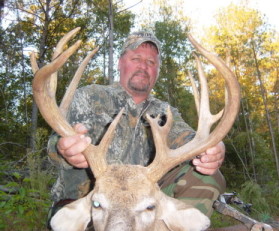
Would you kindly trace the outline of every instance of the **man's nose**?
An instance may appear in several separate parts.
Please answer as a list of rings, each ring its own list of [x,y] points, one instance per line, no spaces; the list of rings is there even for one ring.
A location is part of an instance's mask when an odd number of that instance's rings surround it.
[[[144,70],[146,70],[148,68],[148,64],[147,64],[146,60],[141,60],[141,62],[139,62],[139,67]]]

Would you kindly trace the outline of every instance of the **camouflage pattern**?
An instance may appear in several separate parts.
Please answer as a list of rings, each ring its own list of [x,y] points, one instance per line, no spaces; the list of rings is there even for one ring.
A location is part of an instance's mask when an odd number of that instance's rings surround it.
[[[215,174],[211,176],[200,174],[194,170],[194,168],[188,161],[181,164],[172,170],[168,173],[158,182],[160,187],[163,192],[170,196],[183,201],[188,205],[192,205],[199,210],[209,217],[212,215],[213,210],[212,206],[213,202],[217,199],[220,193],[224,192],[225,188],[225,181],[222,175],[219,171]]]
[[[129,35],[122,47],[121,54],[122,55],[128,50],[135,50],[138,46],[142,44],[142,43],[149,42],[153,43],[157,48],[158,50],[159,56],[161,56],[161,44],[160,42],[152,33],[143,31],[138,31],[140,32],[135,32]]]
[[[153,160],[155,152],[151,129],[145,118],[146,113],[152,116],[160,115],[161,123],[166,122],[166,110],[169,105],[151,96],[144,102],[136,105],[133,101],[131,97],[118,83],[111,86],[91,85],[77,90],[68,114],[68,120],[73,125],[76,123],[83,123],[89,131],[87,135],[91,137],[93,144],[98,144],[107,128],[114,118],[122,108],[126,109],[117,127],[115,135],[107,154],[107,159],[108,163],[127,164],[137,164],[146,166]],[[223,192],[224,180],[219,172],[216,176],[205,176],[194,171],[193,167],[187,161],[165,175],[159,184],[168,195],[184,200],[188,203],[192,204],[208,215],[211,215],[213,201]],[[52,196],[55,203],[64,199],[76,199],[84,196],[93,188],[94,180],[90,169],[78,169],[71,166],[57,153],[56,146],[58,136],[54,135],[49,139],[48,152],[51,160],[57,167],[59,172],[59,176],[52,190]],[[176,148],[189,141],[194,137],[195,133],[182,119],[177,109],[171,107],[173,115],[174,123],[169,135],[169,144],[171,148]]]

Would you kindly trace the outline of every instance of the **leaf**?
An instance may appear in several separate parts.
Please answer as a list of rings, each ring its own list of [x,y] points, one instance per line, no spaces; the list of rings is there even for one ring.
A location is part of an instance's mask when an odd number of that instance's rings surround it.
[[[23,206],[21,205],[18,206],[18,211],[20,215],[23,215],[25,210]]]
[[[21,176],[18,172],[14,172],[13,175],[15,178],[19,180],[21,177]]]
[[[9,182],[7,185],[6,183],[6,187],[11,188],[16,188],[20,186],[17,182]]]
[[[24,198],[26,195],[26,189],[23,187],[22,186],[19,190],[19,195],[22,197],[20,198]]]
[[[0,204],[0,208],[6,207],[4,206],[8,203],[5,201],[1,201]]]

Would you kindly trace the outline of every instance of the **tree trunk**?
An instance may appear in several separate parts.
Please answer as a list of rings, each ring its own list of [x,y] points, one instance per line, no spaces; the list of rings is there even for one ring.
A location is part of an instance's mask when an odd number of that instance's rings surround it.
[[[108,72],[108,76],[109,84],[113,84],[114,80],[113,73],[113,64],[114,66],[113,57],[113,39],[114,41],[113,35],[114,31],[113,18],[113,7],[112,0],[108,0],[109,6],[109,61]]]
[[[253,173],[253,177],[257,183],[257,178],[255,166],[255,143],[253,138],[252,135],[253,130],[252,129],[252,124],[250,118],[250,112],[247,101],[245,96],[243,95],[242,97],[240,110],[242,111],[246,132],[248,136],[248,139],[249,151],[252,158],[252,165]],[[244,174],[245,177],[246,173],[250,181],[252,181],[249,171],[244,162],[241,158],[233,144],[233,146],[243,166]],[[231,66],[231,54],[230,56],[231,51],[228,49],[227,48],[226,55],[226,63],[229,68],[232,69]],[[239,77],[236,72],[235,74],[239,80]],[[244,94],[243,90],[242,92],[241,90],[241,94]]]
[[[251,119],[250,121],[249,112],[250,112],[248,106],[247,100],[246,100],[244,96],[243,99],[241,101],[241,107],[243,115],[246,132],[246,133],[248,136],[248,140],[249,150],[251,157],[251,162],[253,173],[253,178],[257,183],[257,178],[255,166],[255,145],[254,140],[252,134],[253,133],[252,128]]]
[[[38,64],[39,68],[43,66],[45,57],[46,42],[48,34],[48,29],[50,21],[49,17],[50,5],[51,0],[47,0],[46,3],[44,11],[45,13],[45,18],[44,23],[42,36],[40,40],[39,54]],[[36,149],[36,133],[37,129],[38,113],[38,109],[34,99],[32,105],[31,129],[30,146],[31,152],[34,152]]]
[[[24,42],[22,30],[21,25],[20,23],[19,32],[20,38],[21,56],[21,75],[23,78],[23,83],[22,83],[24,103],[25,107],[24,114],[24,120],[27,125],[28,123],[28,112],[27,101],[27,97],[26,76],[24,60]],[[18,22],[20,22],[21,21],[19,11],[19,5],[17,1],[16,4],[16,9],[18,9],[16,12]],[[28,145],[28,139],[27,137],[26,141],[27,147]],[[27,135],[28,133],[28,125],[27,127]]]
[[[256,71],[258,80],[259,80],[260,86],[261,95],[263,100],[265,111],[266,119],[270,134],[271,138],[271,143],[274,156],[276,164],[276,167],[278,176],[279,178],[279,164],[278,155],[276,147],[276,143],[272,125],[269,110],[267,105],[267,101],[266,90],[263,84],[261,74],[259,67],[258,59],[257,58],[255,44],[253,40],[252,42],[252,48]]]
[[[274,99],[275,103],[274,104],[275,108],[276,122],[277,130],[276,128],[278,135],[279,133],[279,69],[277,66],[276,71],[277,80],[274,86],[273,92],[275,93]]]

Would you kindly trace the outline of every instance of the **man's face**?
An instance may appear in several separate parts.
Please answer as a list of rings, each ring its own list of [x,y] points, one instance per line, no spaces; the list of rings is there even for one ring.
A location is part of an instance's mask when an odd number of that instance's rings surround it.
[[[132,97],[143,96],[147,97],[154,86],[156,82],[159,72],[159,57],[157,49],[152,44],[144,43],[134,50],[127,50],[124,55],[120,57],[118,66],[120,73],[120,83],[128,92]]]

